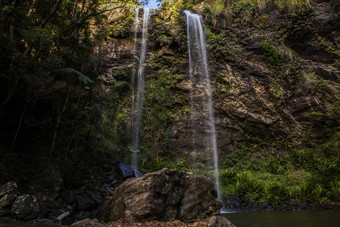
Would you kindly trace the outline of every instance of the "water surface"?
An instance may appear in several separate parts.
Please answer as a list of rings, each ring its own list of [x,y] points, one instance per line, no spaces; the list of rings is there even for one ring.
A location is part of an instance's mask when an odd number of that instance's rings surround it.
[[[235,225],[238,227],[296,227],[321,227],[319,226],[328,227],[340,227],[340,210],[328,210],[326,211],[306,211],[284,212],[274,212],[252,213],[229,213],[221,214],[225,217]]]

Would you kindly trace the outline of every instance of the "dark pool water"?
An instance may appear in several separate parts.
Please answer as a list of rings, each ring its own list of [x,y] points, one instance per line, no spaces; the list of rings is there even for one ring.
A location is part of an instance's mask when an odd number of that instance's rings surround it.
[[[306,211],[284,212],[274,212],[252,213],[231,213],[221,214],[224,216],[235,225],[238,227],[302,227],[340,227],[340,211],[330,210],[325,211]]]

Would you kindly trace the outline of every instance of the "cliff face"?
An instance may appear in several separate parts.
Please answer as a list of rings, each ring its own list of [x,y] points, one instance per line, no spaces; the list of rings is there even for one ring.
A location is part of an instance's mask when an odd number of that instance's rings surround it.
[[[212,82],[218,148],[222,167],[227,156],[237,150],[248,150],[255,154],[267,151],[283,156],[292,148],[312,147],[324,143],[338,131],[339,123],[339,44],[338,27],[329,1],[312,1],[309,7],[297,13],[282,12],[275,8],[265,10],[260,13],[249,16],[235,15],[232,23],[227,26],[212,23],[210,14],[205,9],[205,5],[201,4],[193,8],[204,17],[210,74]],[[190,114],[190,80],[188,74],[188,62],[185,17],[177,10],[163,9],[154,14],[150,25],[146,75],[146,81],[141,138],[141,161],[146,169],[151,168],[154,157],[158,155],[165,160],[179,161],[183,164],[192,164],[193,158],[203,165],[208,161],[203,148],[206,133],[202,114],[198,112]],[[126,119],[131,118],[129,111],[130,101],[125,100],[121,110]],[[192,141],[192,136],[203,143],[196,143],[194,153]],[[125,123],[128,137],[128,120],[121,119],[117,124]],[[121,70],[129,71],[126,64],[120,63]],[[199,129],[193,134],[192,125]]]

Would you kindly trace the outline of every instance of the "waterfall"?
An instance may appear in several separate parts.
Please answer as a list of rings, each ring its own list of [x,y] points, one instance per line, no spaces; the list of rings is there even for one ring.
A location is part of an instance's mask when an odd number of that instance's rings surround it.
[[[195,150],[198,142],[198,131],[204,131],[206,139],[206,148],[209,152],[213,160],[216,190],[219,198],[221,198],[220,189],[220,185],[218,169],[218,155],[216,139],[216,135],[214,113],[212,103],[212,97],[211,84],[208,67],[207,55],[201,15],[193,14],[189,11],[185,11],[187,23],[188,50],[189,58],[189,74],[192,88],[190,93],[191,111],[191,119],[193,127],[193,146]],[[196,126],[194,122],[194,115],[201,117],[196,123]]]
[[[150,8],[144,7],[142,35],[142,41],[138,67],[135,74],[137,75],[137,83],[135,86],[135,79],[132,79],[133,85],[133,89],[137,91],[135,103],[133,123],[132,142],[132,148],[133,150],[131,164],[134,169],[138,169],[138,159],[139,139],[139,135],[141,124],[142,109],[143,105],[144,87],[144,82],[145,74],[144,76],[146,54],[147,52],[147,36],[148,28],[150,13]],[[139,17],[138,8],[136,12],[135,31],[135,41],[137,38],[137,32],[139,24]],[[136,42],[133,49],[134,53],[136,53]]]
[[[133,55],[133,63],[135,66],[136,61],[137,43],[138,30],[140,22],[139,17],[139,9],[142,7],[138,7],[135,11],[135,17],[134,26],[135,24],[134,31],[134,38]],[[131,83],[133,92],[132,96],[132,100],[135,101],[135,89],[136,73],[134,72],[131,79]],[[133,104],[132,110],[134,111],[134,105],[136,104]],[[136,69],[136,67],[134,68]],[[136,71],[138,70],[134,70]]]

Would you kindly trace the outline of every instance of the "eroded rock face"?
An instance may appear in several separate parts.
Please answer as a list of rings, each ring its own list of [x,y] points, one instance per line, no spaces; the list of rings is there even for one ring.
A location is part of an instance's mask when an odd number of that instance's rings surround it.
[[[11,211],[15,213],[20,219],[27,221],[27,220],[31,220],[37,217],[40,211],[40,209],[38,201],[34,196],[26,194],[26,195],[19,196],[14,202],[12,205]]]
[[[179,220],[183,222],[191,222],[205,220],[218,214],[222,204],[216,197],[217,197],[213,182],[208,178],[201,176],[193,175],[176,170],[164,169],[156,172],[147,174],[143,177],[127,180],[117,188],[115,194],[108,207],[104,216],[104,221],[109,222],[114,222],[120,220],[129,223],[145,222],[154,220],[161,221],[170,221]]]

